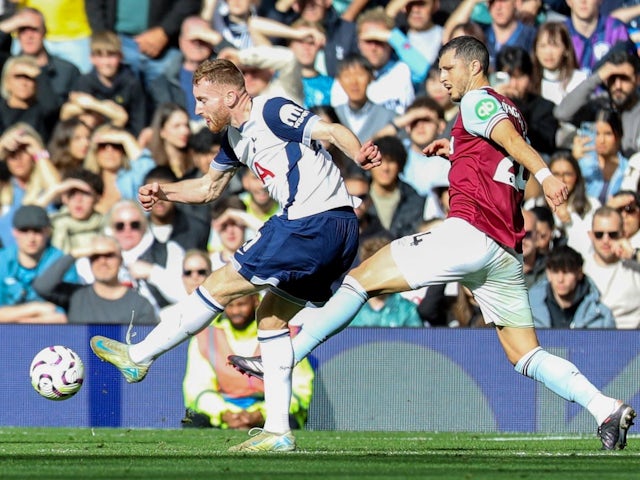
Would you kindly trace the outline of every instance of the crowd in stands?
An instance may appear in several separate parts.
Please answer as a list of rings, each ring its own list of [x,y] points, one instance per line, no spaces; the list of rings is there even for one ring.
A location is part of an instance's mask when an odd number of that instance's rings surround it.
[[[640,70],[639,5],[621,0],[473,0],[451,1],[425,0],[149,0],[138,5],[118,0],[13,0],[0,4],[0,323],[158,323],[159,312],[188,294],[203,275],[229,262],[234,251],[253,236],[267,218],[279,213],[278,205],[267,195],[263,183],[248,170],[238,172],[226,195],[211,205],[178,205],[160,200],[148,214],[135,201],[140,185],[203,176],[220,147],[220,136],[210,132],[196,114],[192,88],[193,72],[202,61],[217,57],[232,60],[244,74],[250,95],[283,95],[324,118],[347,125],[362,142],[373,138],[382,155],[382,165],[366,173],[337,151],[331,152],[345,179],[349,192],[363,201],[356,211],[362,228],[359,261],[395,238],[436,227],[448,210],[448,159],[423,156],[422,149],[436,138],[448,136],[458,110],[439,81],[438,54],[440,46],[458,35],[471,35],[485,42],[491,54],[491,87],[512,100],[527,121],[529,141],[569,189],[569,201],[553,212],[546,205],[537,181],[531,175],[525,193],[523,262],[537,328],[640,328]],[[485,325],[469,289],[453,284],[371,299],[351,326],[479,327]],[[227,312],[191,343],[189,356],[199,363],[208,360],[207,343],[222,331],[243,341],[253,335],[233,333],[233,316]],[[243,416],[225,418],[194,406],[191,410],[208,415],[211,425],[260,424],[260,406],[229,409]]]

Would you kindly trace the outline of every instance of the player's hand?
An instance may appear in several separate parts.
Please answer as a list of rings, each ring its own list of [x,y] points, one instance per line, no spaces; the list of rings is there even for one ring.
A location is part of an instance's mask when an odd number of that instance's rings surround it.
[[[427,156],[440,156],[444,158],[448,158],[450,153],[450,140],[446,138],[441,138],[435,140],[425,147],[422,152]]]
[[[545,198],[551,209],[555,212],[558,206],[566,202],[568,195],[568,188],[563,182],[554,176],[550,175],[544,180],[542,185]]]
[[[362,145],[359,151],[354,160],[359,164],[361,168],[365,170],[369,170],[378,166],[381,164],[382,158],[377,145],[376,145],[370,140]]]
[[[166,195],[157,182],[152,182],[154,183],[144,185],[139,188],[138,195],[138,199],[140,203],[145,211],[150,211],[155,203],[160,200],[168,200]]]

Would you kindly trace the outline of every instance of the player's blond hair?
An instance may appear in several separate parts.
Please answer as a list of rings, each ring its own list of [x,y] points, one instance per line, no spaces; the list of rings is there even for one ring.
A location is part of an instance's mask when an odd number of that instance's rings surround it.
[[[205,61],[198,66],[193,76],[193,84],[196,85],[202,81],[209,82],[213,84],[233,86],[239,89],[243,89],[245,85],[243,75],[239,68],[232,62],[226,59],[216,59]]]

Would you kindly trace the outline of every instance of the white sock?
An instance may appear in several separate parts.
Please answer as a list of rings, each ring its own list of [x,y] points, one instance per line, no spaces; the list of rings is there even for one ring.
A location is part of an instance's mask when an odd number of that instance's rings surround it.
[[[197,333],[209,324],[214,317],[223,311],[223,307],[211,297],[209,293],[201,286],[185,299],[166,309],[162,313],[160,322],[147,336],[144,340],[137,344],[131,345],[129,352],[132,361],[139,363],[148,363],[155,359]]]
[[[586,408],[595,418],[598,425],[601,425],[606,419],[618,406],[618,400],[606,396],[599,392],[588,404]]]
[[[576,366],[567,360],[551,354],[540,347],[537,347],[523,356],[514,368],[520,373],[541,382],[548,388],[566,400],[577,403],[586,408],[595,418],[599,426],[613,410],[616,400],[605,396],[580,372]]]
[[[357,280],[350,276],[346,276],[341,286],[325,305],[319,308],[308,307],[301,310],[292,320],[293,324],[299,323],[303,326],[300,331],[293,339],[293,345],[296,365],[316,347],[330,337],[338,333],[349,325],[358,312],[368,299],[367,293]]]
[[[266,416],[264,430],[273,433],[282,434],[290,431],[289,413],[292,389],[291,378],[293,363],[293,350],[289,330],[258,330],[258,335],[264,371],[265,406]]]

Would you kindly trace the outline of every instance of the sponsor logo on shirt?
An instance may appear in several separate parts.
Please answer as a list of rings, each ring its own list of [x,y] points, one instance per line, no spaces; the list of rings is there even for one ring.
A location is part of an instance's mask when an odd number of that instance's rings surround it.
[[[486,120],[496,113],[498,106],[497,101],[492,98],[486,98],[488,99],[483,99],[476,104],[475,108],[475,112],[478,118],[482,120]]]
[[[309,112],[301,107],[291,104],[287,104],[282,107],[281,108],[279,113],[280,119],[283,123],[297,129],[302,124],[305,119],[309,114]]]

